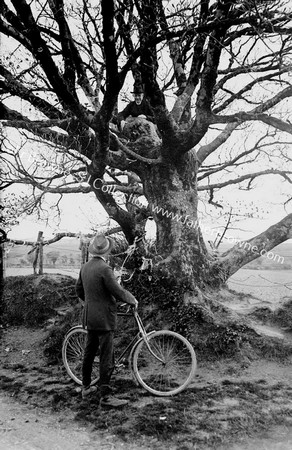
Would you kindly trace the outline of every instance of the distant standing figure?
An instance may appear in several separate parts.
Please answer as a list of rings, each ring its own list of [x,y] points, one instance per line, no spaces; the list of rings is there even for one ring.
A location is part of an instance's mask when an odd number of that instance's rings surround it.
[[[123,111],[118,114],[117,119],[119,129],[122,131],[124,127],[127,118],[137,118],[135,117],[143,118],[152,122],[155,122],[154,112],[151,106],[148,101],[144,97],[144,91],[142,85],[135,85],[133,92],[134,97],[134,101],[130,102]]]

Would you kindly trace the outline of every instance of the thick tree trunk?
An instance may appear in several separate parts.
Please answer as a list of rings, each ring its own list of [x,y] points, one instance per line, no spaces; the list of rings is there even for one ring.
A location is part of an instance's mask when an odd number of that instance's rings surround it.
[[[196,160],[193,154],[188,154],[175,165],[166,164],[153,166],[144,172],[143,182],[146,196],[149,203],[149,207],[157,226],[157,240],[156,244],[158,253],[162,258],[158,263],[158,267],[164,270],[168,276],[188,286],[190,290],[196,290],[198,286],[203,287],[206,283],[206,275],[210,262],[210,257],[204,243],[198,222],[196,178],[197,170]]]

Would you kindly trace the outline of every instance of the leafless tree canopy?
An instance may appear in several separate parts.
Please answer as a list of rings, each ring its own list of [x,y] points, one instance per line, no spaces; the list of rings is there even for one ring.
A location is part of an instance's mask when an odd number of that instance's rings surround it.
[[[36,201],[41,204],[44,193],[93,192],[106,211],[120,224],[130,242],[141,230],[151,211],[141,210],[128,201],[131,194],[137,197],[144,193],[150,205],[160,200],[168,208],[173,207],[166,192],[174,196],[175,186],[189,198],[194,193],[195,205],[201,195],[218,207],[217,192],[232,184],[248,190],[259,176],[278,176],[289,186],[291,182],[291,95],[292,6],[290,0],[180,0],[174,1],[152,0],[47,0],[1,0],[1,17],[2,51],[0,79],[1,98],[0,115],[4,128],[2,137],[3,165],[3,188],[15,182],[33,185]],[[111,128],[120,99],[129,99],[134,81],[144,84],[146,95],[154,110],[157,129],[149,129],[143,120],[137,121],[138,135],[130,128],[127,138]],[[115,194],[102,190],[97,180],[115,188]],[[127,207],[121,207],[116,197],[119,191]],[[164,194],[159,197],[156,191],[162,184]],[[288,193],[284,201],[290,201]]]

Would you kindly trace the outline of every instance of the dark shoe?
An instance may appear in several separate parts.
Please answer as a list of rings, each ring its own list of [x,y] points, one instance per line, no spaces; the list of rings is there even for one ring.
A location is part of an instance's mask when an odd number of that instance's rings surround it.
[[[128,401],[126,400],[116,398],[112,396],[105,396],[107,397],[102,397],[100,401],[100,405],[102,406],[116,408],[124,406],[128,404]]]
[[[88,386],[90,387],[83,387],[82,390],[82,398],[84,399],[97,391],[97,387],[93,386]]]

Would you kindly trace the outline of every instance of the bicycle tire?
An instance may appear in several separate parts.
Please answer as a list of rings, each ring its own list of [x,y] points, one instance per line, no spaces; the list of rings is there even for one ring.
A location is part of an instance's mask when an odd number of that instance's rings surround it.
[[[82,385],[82,365],[85,347],[86,343],[87,331],[80,326],[76,326],[70,330],[66,335],[63,342],[62,349],[62,357],[63,363],[68,374],[77,384]],[[92,374],[92,380],[91,385],[96,384],[99,378],[99,359],[97,355],[93,363]]]
[[[142,387],[152,394],[159,396],[173,396],[184,390],[191,382],[196,371],[197,363],[195,351],[189,341],[178,333],[167,330],[163,330],[150,333],[147,337],[148,343],[152,351],[165,362],[162,363],[150,352],[144,339],[139,342],[135,349],[133,356],[132,366],[135,378]]]

